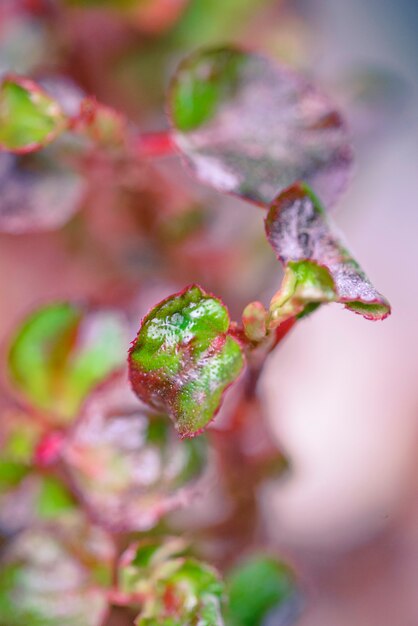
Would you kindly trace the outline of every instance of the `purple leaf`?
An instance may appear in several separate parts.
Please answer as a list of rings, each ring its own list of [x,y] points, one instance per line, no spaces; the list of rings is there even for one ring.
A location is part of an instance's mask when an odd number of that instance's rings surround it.
[[[105,589],[100,584],[110,584],[110,568],[113,555],[113,549],[108,537],[100,529],[89,526],[75,518],[59,525],[50,525],[23,531],[9,544],[2,556],[0,572],[0,623],[16,626],[26,626],[30,624],[78,626],[101,626],[108,610],[108,606]]]
[[[60,166],[56,161],[57,153],[51,148],[47,148],[33,155],[19,156],[0,152],[0,183],[2,192],[0,199],[0,231],[13,234],[19,234],[44,231],[57,229],[70,220],[80,207],[85,191],[85,187],[81,177],[69,167]]]
[[[234,48],[201,50],[182,62],[172,82],[169,97],[170,112],[174,133],[174,139],[197,178],[221,191],[232,193],[259,204],[267,205],[283,190],[300,179],[308,182],[324,201],[327,206],[333,202],[345,186],[351,167],[352,155],[344,123],[338,111],[320,90],[300,76],[272,60]]]
[[[289,317],[306,313],[312,305],[333,301],[343,303],[345,307],[371,320],[383,319],[390,314],[390,305],[382,295],[376,290],[363,271],[332,231],[323,209],[318,200],[305,184],[298,183],[280,195],[271,206],[265,222],[267,237],[278,258],[285,267],[285,276],[282,287],[273,300],[270,310],[270,316],[278,323]]]
[[[143,531],[152,527],[168,512],[186,504],[202,487],[202,482],[197,480],[202,474],[206,466],[206,441],[200,438],[183,442],[179,440],[171,423],[165,416],[150,413],[136,399],[127,382],[110,385],[92,395],[82,416],[70,434],[63,455],[77,492],[95,519],[107,527],[117,531]]]

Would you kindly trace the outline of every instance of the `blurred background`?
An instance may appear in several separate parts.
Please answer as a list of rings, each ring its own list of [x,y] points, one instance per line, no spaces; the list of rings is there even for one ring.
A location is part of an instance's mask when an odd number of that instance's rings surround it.
[[[234,41],[263,51],[315,77],[342,107],[351,126],[357,161],[352,182],[334,216],[353,252],[379,290],[388,297],[394,312],[385,323],[367,323],[335,306],[325,307],[301,324],[270,359],[261,383],[262,395],[274,434],[291,460],[292,472],[281,481],[265,485],[259,495],[265,530],[278,552],[293,562],[309,591],[299,626],[416,626],[418,622],[418,385],[417,275],[418,195],[418,40],[418,5],[416,0],[288,0],[191,0],[187,2],[166,1],[159,12],[140,14],[137,25],[118,20],[96,6],[87,17],[75,8],[60,24],[59,37],[35,14],[25,22],[0,23],[0,71],[11,68],[23,73],[59,73],[71,77],[85,92],[95,94],[100,101],[120,109],[144,129],[165,129],[164,94],[171,73],[183,55],[200,46]],[[195,279],[222,295],[236,316],[249,299],[267,300],[279,282],[271,252],[262,240],[262,214],[249,205],[202,188],[181,171],[176,157],[158,161],[157,170],[179,184],[185,184],[212,216],[207,245],[212,261],[218,247],[237,246],[233,257],[219,255],[218,266],[193,265],[198,254],[191,243],[180,263],[181,275],[167,273],[164,281],[156,280],[151,269],[156,262],[152,251],[132,240],[132,250],[121,249],[109,215],[105,224],[97,214],[98,198],[82,209],[97,238],[93,247],[76,237],[79,217],[55,232],[31,234],[0,234],[0,340],[5,350],[10,332],[25,313],[48,299],[91,298],[106,303],[119,302],[126,296],[117,281],[120,265],[138,291],[134,306],[138,317],[161,297]],[[223,275],[224,262],[231,268],[229,279]],[[120,226],[121,238],[130,228],[130,223]]]

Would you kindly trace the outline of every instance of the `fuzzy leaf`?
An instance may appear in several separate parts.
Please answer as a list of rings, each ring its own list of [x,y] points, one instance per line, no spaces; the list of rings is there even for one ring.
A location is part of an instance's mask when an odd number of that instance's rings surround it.
[[[96,391],[88,401],[82,416],[69,435],[63,454],[73,481],[82,500],[102,525],[116,531],[144,531],[152,527],[167,513],[186,504],[202,484],[197,480],[206,468],[207,443],[204,437],[180,442],[170,421],[165,416],[151,415],[138,401],[127,384],[117,383]]]
[[[64,163],[60,163],[60,155],[53,145],[39,152],[29,155],[15,155],[7,153],[0,153],[0,183],[2,192],[0,198],[0,231],[15,234],[38,232],[57,229],[69,221],[80,207],[84,193],[84,185],[81,177],[70,167],[64,167]]]
[[[229,606],[227,622],[228,626],[262,626],[267,615],[280,609],[295,596],[296,589],[294,575],[288,566],[272,558],[260,555],[251,558],[232,571],[227,580],[227,590],[229,597]]]
[[[36,151],[54,140],[67,127],[67,120],[56,101],[54,100],[34,82],[28,79],[8,74],[3,80],[0,87],[0,149],[21,153],[26,153]]]
[[[22,532],[9,544],[3,555],[0,572],[0,623],[9,626],[78,626],[101,626],[107,610],[107,603],[104,590],[100,589],[95,578],[95,571],[110,571],[111,546],[102,532],[97,529],[88,530],[83,527],[65,524],[61,527],[45,527]]]
[[[137,337],[132,346],[129,357],[130,377],[134,390],[141,399],[152,406],[165,409],[173,419],[180,435],[189,437],[198,434],[211,421],[219,407],[226,388],[237,379],[243,367],[244,359],[241,347],[233,337],[228,334],[230,322],[227,309],[219,300],[207,294],[199,286],[192,286],[181,292],[172,296],[155,307],[144,319]]]
[[[221,611],[221,605],[223,598],[223,585],[217,572],[211,566],[184,555],[186,547],[182,541],[177,539],[170,539],[160,544],[156,541],[148,541],[132,547],[122,556],[119,574],[124,582],[123,591],[139,595],[142,599],[142,610],[135,623],[138,626],[224,626]]]
[[[286,268],[284,281],[281,289],[272,300],[270,312],[273,323],[280,323],[289,317],[306,314],[320,303],[335,301],[344,304],[346,308],[362,315],[367,319],[374,320],[383,319],[390,314],[390,305],[385,299],[373,286],[360,267],[334,234],[327,220],[324,210],[311,190],[304,184],[298,183],[279,196],[271,206],[265,222],[267,237],[278,258]]]
[[[83,401],[92,388],[104,380],[123,365],[127,340],[124,320],[118,313],[110,311],[102,311],[87,313],[82,307],[68,303],[56,303],[44,307],[31,314],[20,327],[12,341],[9,356],[9,369],[13,383],[28,400],[36,406],[49,412],[57,421],[66,421],[74,417]]]
[[[279,193],[300,179],[306,180],[327,204],[332,203],[345,186],[351,167],[352,155],[343,121],[329,100],[314,86],[301,77],[269,59],[233,48],[201,50],[182,62],[172,83],[169,98],[170,109],[175,141],[198,179],[224,192],[229,192],[263,205],[270,204]]]

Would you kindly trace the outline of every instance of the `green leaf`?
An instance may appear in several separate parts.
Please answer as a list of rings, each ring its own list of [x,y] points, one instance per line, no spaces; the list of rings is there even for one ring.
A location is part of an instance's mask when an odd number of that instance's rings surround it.
[[[174,140],[197,178],[221,191],[231,193],[258,204],[267,205],[282,191],[299,180],[306,180],[328,204],[334,201],[346,184],[351,168],[352,154],[343,120],[331,102],[317,87],[273,60],[232,47],[199,50],[183,61],[173,79],[169,93],[169,104]]]
[[[37,513],[41,519],[51,519],[58,518],[64,514],[72,511],[75,507],[74,499],[62,482],[55,477],[51,475],[49,476],[44,476],[42,479],[41,487],[37,502]]]
[[[269,612],[280,607],[290,600],[295,594],[296,590],[294,576],[288,566],[272,558],[260,555],[251,558],[232,571],[227,579],[226,585],[229,598],[229,606],[227,624],[231,626],[262,626],[263,621]]]
[[[172,296],[155,307],[144,319],[137,337],[132,346],[129,357],[130,377],[135,392],[144,401],[152,406],[166,410],[173,419],[180,435],[188,437],[196,435],[211,421],[219,407],[226,388],[237,379],[243,367],[244,359],[240,345],[229,333],[229,318],[227,309],[219,300],[207,294],[199,286],[192,286],[181,292]]]
[[[50,413],[59,421],[67,421],[75,416],[88,393],[94,387],[123,366],[127,340],[124,320],[119,314],[109,311],[94,312],[88,313],[79,306],[68,303],[56,303],[44,307],[31,314],[20,327],[12,341],[9,356],[9,370],[13,382],[23,395],[36,406]]]
[[[119,578],[123,593],[133,594],[142,598],[142,610],[135,623],[138,626],[223,626],[221,607],[224,592],[222,583],[217,572],[211,566],[184,555],[187,546],[182,540],[173,538],[163,542],[149,541],[133,546],[122,556],[119,572]]]
[[[316,197],[307,185],[299,183],[280,194],[271,206],[265,224],[267,237],[278,258],[285,266],[285,276],[280,290],[272,300],[270,308],[270,322],[272,326],[278,325],[289,317],[306,315],[321,303],[336,301],[343,304],[346,308],[362,315],[367,319],[373,320],[384,319],[390,314],[390,305],[386,300],[374,287],[360,267],[334,234],[328,222],[323,208]]]
[[[41,436],[41,429],[35,421],[27,416],[16,411],[10,410],[2,413],[0,424],[0,447],[1,451],[0,462],[0,494],[8,490],[17,486],[30,470],[33,459],[33,455],[37,444]]]
[[[67,120],[57,102],[50,97],[34,82],[25,78],[9,75],[4,78],[0,87],[0,148],[14,152],[25,153],[38,150],[52,141],[67,128]]]

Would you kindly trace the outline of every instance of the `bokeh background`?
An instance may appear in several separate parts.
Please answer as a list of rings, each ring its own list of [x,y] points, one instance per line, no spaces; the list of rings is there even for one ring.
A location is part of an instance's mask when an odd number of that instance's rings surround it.
[[[309,592],[299,626],[416,626],[418,622],[418,327],[415,319],[418,305],[418,208],[418,69],[418,3],[414,0],[288,0],[192,0],[181,17],[162,33],[154,34],[152,23],[145,36],[112,27],[99,11],[92,14],[90,23],[76,20],[62,27],[68,38],[47,65],[58,66],[71,41],[68,75],[105,103],[122,108],[145,128],[164,128],[163,95],[170,73],[183,54],[201,45],[236,41],[265,51],[318,78],[345,110],[351,126],[358,164],[351,184],[334,216],[355,254],[377,287],[392,301],[393,316],[383,323],[369,323],[336,307],[326,307],[305,321],[271,358],[260,385],[274,434],[291,460],[292,470],[284,480],[267,484],[259,495],[265,528],[273,545],[296,566]],[[63,244],[63,232],[32,235],[0,235],[0,338],[3,348],[18,319],[41,302],[64,297],[95,297],[112,279],[112,270],[95,256]],[[248,241],[256,228],[262,232],[262,215],[241,201],[223,198],[215,192],[199,190],[206,204],[222,215],[214,225],[212,237],[219,241]],[[267,299],[276,281],[270,271],[260,278],[265,265],[245,267],[221,287],[237,311],[248,297]],[[0,41],[0,66],[26,71],[28,61],[42,55],[43,34],[35,22],[22,32],[17,48]],[[174,275],[164,284],[155,283],[138,305],[138,314],[178,286]],[[168,159],[157,166],[174,178],[183,176],[175,159]],[[259,252],[270,268],[267,248]]]

